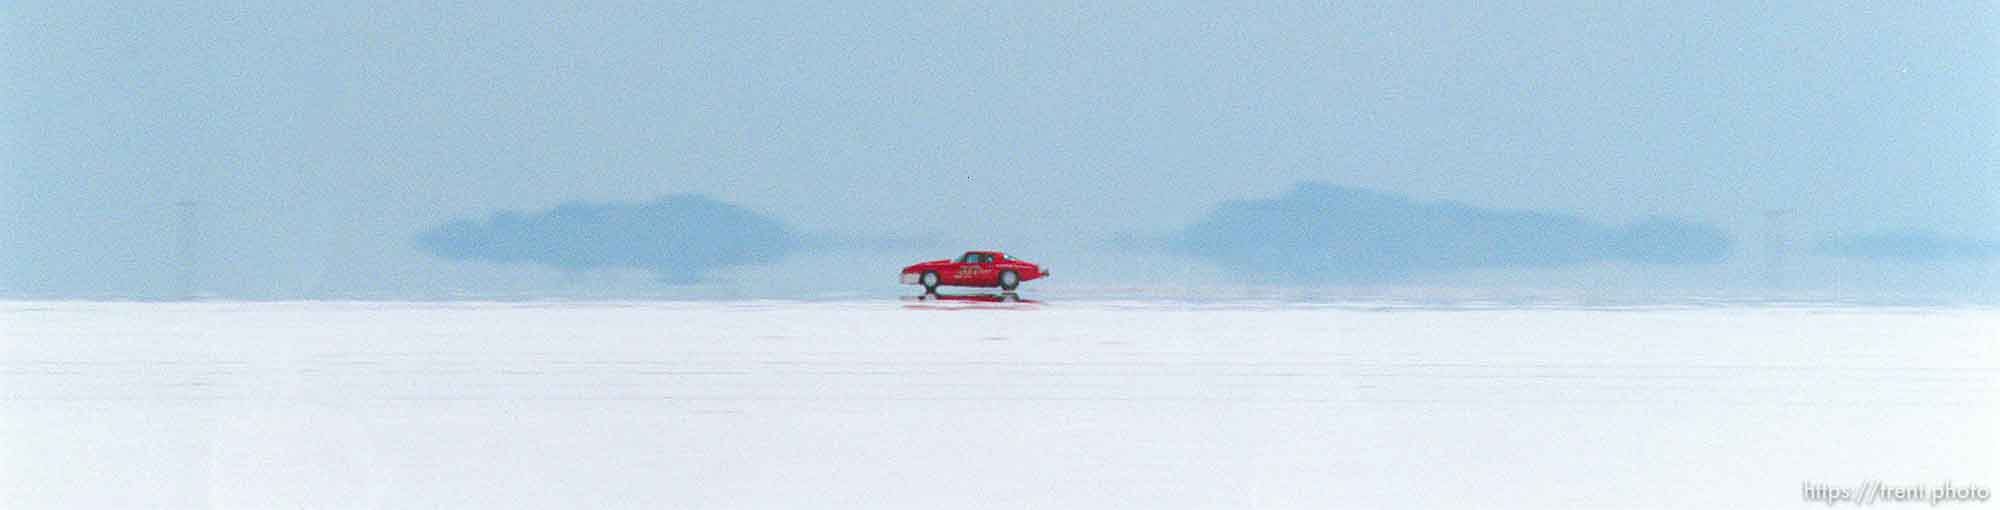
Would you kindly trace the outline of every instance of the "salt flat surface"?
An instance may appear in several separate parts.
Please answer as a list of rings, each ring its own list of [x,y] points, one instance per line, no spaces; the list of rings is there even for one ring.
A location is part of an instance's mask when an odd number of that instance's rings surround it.
[[[1801,483],[2000,483],[2000,314],[1991,308],[1719,305],[1575,307],[1506,304],[1438,308],[1395,303],[1172,302],[946,303],[883,300],[846,302],[336,303],[0,302],[0,498],[6,508],[1417,508],[1763,508],[1823,506],[1801,500]]]

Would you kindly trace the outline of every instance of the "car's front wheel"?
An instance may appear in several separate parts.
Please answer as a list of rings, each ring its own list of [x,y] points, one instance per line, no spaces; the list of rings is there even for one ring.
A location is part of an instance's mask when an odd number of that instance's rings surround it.
[[[920,283],[925,289],[926,294],[936,294],[939,284],[939,278],[937,272],[924,272],[920,278]]]
[[[1009,291],[1013,291],[1018,288],[1020,281],[1018,275],[1013,271],[1005,271],[1000,274],[999,279],[1000,287],[1004,290]]]

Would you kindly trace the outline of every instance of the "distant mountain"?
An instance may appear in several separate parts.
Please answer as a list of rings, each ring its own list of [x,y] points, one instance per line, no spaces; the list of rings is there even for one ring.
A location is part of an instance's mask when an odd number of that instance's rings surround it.
[[[1167,243],[1172,250],[1211,260],[1231,270],[1276,275],[1299,280],[1355,282],[1394,281],[1428,273],[1485,268],[1562,266],[1604,261],[1622,261],[1649,264],[1694,264],[1719,262],[1728,256],[1733,242],[1719,227],[1669,218],[1652,218],[1627,226],[1602,225],[1571,215],[1553,212],[1492,209],[1451,202],[1426,202],[1377,191],[1319,183],[1302,183],[1286,194],[1272,199],[1228,201],[1172,237]]]
[[[675,195],[643,203],[565,203],[549,211],[528,213],[502,211],[482,220],[455,220],[420,234],[418,244],[436,255],[450,259],[533,263],[568,269],[633,268],[650,269],[668,282],[693,282],[719,267],[762,263],[778,259],[797,247],[799,240],[782,222],[747,209],[698,195]]]
[[[1885,261],[1924,262],[1962,260],[1989,260],[2000,258],[2000,241],[1953,236],[1921,229],[1900,229],[1858,235],[1838,236],[1823,239],[1816,244],[1816,252],[1823,255],[1842,258]]]

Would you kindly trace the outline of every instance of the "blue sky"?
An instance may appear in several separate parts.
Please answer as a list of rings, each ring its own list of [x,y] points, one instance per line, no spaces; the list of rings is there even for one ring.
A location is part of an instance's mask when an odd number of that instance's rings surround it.
[[[1918,231],[1976,245],[2000,236],[2000,15],[1993,4],[1540,2],[1520,7],[1471,2],[1365,4],[1088,2],[920,3],[461,4],[5,3],[0,9],[0,294],[69,296],[158,295],[176,287],[177,201],[200,201],[199,278],[208,292],[249,297],[364,295],[410,296],[586,287],[647,288],[655,279],[441,258],[414,241],[428,228],[505,211],[547,211],[563,203],[638,203],[678,194],[697,194],[760,212],[805,234],[855,238],[931,237],[936,251],[971,245],[1027,251],[1080,268],[1074,280],[1116,282],[1172,274],[1225,283],[1239,276],[1199,259],[1146,254],[1145,271],[1123,264],[1110,237],[1171,235],[1229,201],[1272,198],[1308,181],[1500,210],[1548,211],[1611,226],[1658,216],[1717,226],[1737,241],[1730,259],[1706,268],[1595,265],[1554,276],[1539,268],[1432,275],[1430,284],[1736,288],[1756,285],[1770,210],[1782,208],[1800,284],[1872,290],[1992,282],[1993,259],[1857,260],[1809,255],[1820,239],[1904,239],[1880,232]],[[865,270],[944,255],[883,249],[828,262]],[[812,274],[818,261],[794,260],[716,277],[751,282]]]

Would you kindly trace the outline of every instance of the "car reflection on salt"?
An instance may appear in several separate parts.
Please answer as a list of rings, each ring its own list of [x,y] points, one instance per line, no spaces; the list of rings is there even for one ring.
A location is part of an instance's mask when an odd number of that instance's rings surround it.
[[[1017,293],[990,294],[952,295],[944,294],[928,294],[921,296],[904,297],[903,301],[924,302],[937,302],[944,303],[948,302],[965,303],[1026,303],[1033,304],[1041,302],[1034,300],[1021,298]]]

